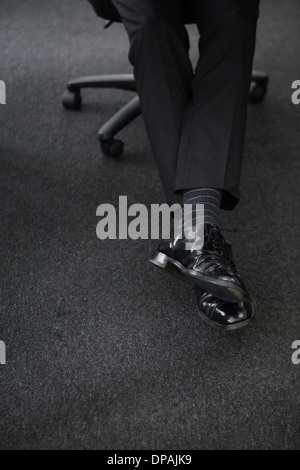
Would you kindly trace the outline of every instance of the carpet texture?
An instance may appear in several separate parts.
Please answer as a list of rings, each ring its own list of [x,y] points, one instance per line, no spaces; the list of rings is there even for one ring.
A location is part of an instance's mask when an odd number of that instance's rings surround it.
[[[99,240],[96,236],[96,207],[103,202],[117,205],[119,195],[128,195],[128,205],[137,202],[148,205],[165,201],[142,120],[138,118],[120,134],[125,144],[124,154],[118,161],[102,156],[97,141],[97,128],[133,96],[130,92],[111,90],[84,90],[82,112],[65,111],[59,102],[68,79],[82,75],[132,72],[127,60],[128,40],[121,24],[115,24],[104,31],[104,20],[98,19],[86,1],[2,0],[0,4],[0,79],[6,83],[7,103],[0,106],[1,216],[1,273],[0,340],[6,343],[6,365],[0,365],[0,449],[107,449],[111,450],[240,449],[300,449],[300,366],[291,361],[293,341],[300,340],[299,255],[299,179],[300,107],[291,103],[291,82],[299,79],[300,4],[298,0],[262,0],[255,63],[255,69],[267,71],[270,76],[269,93],[262,104],[249,106],[240,203],[231,214],[222,214],[223,225],[237,228],[238,232],[230,235],[237,265],[256,302],[257,317],[254,325],[244,330],[226,333],[207,326],[199,317],[192,288],[157,271],[146,261],[158,243],[154,240]],[[191,59],[196,60],[197,29],[190,25]]]

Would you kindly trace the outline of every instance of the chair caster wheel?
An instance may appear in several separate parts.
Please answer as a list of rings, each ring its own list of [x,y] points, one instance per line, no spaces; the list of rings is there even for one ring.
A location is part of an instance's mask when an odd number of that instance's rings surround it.
[[[117,140],[113,138],[112,139],[104,140],[99,139],[100,142],[100,146],[101,150],[104,155],[112,157],[112,158],[116,158],[120,157],[123,151],[124,144],[121,140]]]
[[[68,90],[66,90],[63,95],[62,100],[62,104],[65,109],[78,110],[80,110],[82,102],[82,97],[81,99],[80,91],[72,92]]]
[[[266,95],[267,91],[267,83],[253,83],[251,86],[249,94],[249,98],[252,103],[261,103],[264,99]]]

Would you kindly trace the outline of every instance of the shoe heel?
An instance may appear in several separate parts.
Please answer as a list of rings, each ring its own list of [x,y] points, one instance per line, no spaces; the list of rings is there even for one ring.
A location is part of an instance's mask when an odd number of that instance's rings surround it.
[[[149,262],[163,269],[166,269],[167,265],[168,265],[169,259],[166,255],[160,252],[156,251],[149,259]]]
[[[177,279],[186,283],[190,283],[190,279],[183,274],[179,266],[177,266],[175,262],[166,255],[160,252],[156,251],[149,259],[149,262],[162,269],[173,277],[177,278]]]

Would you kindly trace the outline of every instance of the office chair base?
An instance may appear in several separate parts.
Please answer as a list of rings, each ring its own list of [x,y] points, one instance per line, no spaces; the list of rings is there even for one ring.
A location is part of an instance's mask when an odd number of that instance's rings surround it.
[[[268,87],[269,79],[268,75],[266,74],[267,73],[254,71],[252,74],[252,78],[249,93],[249,98],[250,102],[255,103],[261,103],[264,99],[266,95]]]
[[[65,109],[72,110],[80,110],[81,108],[82,103],[82,99],[79,91],[73,92],[67,90],[66,89],[62,97],[62,104]]]
[[[105,139],[101,139],[99,136],[100,148],[102,153],[106,156],[108,156],[114,158],[119,158],[123,152],[124,144],[121,140],[113,139],[115,138]]]

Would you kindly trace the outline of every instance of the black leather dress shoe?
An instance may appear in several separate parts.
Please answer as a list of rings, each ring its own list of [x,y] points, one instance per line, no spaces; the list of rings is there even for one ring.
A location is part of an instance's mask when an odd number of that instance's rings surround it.
[[[199,243],[193,245],[196,247],[186,250],[187,243],[191,241],[184,238],[178,238],[169,240],[162,240],[157,249],[151,257],[149,261],[155,265],[167,271],[172,275],[192,281],[205,291],[215,295],[217,297],[228,302],[242,302],[246,294],[245,286],[241,278],[233,261],[232,255],[231,244],[225,240],[219,228],[206,223],[204,226],[204,239],[199,247]]]
[[[225,302],[224,300],[219,299],[213,295],[204,291],[195,285],[196,294],[196,298],[200,315],[205,322],[215,327],[227,330],[234,330],[248,326],[252,321],[255,314],[253,302],[249,295],[247,294],[242,302],[236,303]]]

